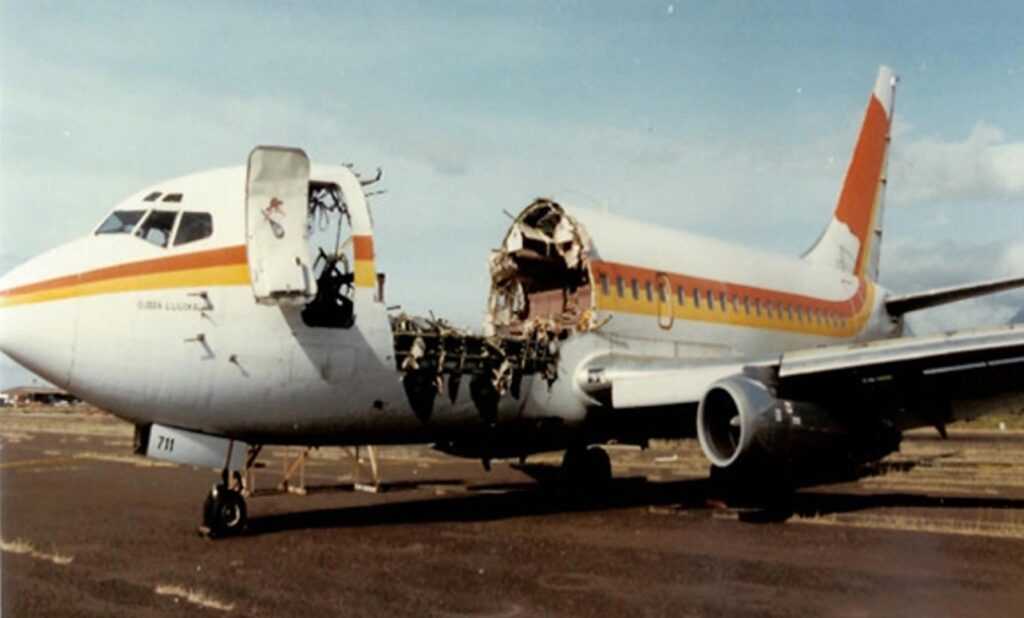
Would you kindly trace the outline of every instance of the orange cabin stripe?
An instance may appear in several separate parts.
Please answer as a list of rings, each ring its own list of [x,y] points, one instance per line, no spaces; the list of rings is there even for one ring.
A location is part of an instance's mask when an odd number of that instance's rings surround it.
[[[859,286],[853,296],[846,300],[832,301],[764,288],[724,282],[693,276],[669,273],[612,262],[592,261],[592,267],[597,284],[602,273],[609,278],[609,286],[613,288],[616,284],[616,277],[622,277],[625,287],[629,288],[634,278],[642,289],[649,280],[657,292],[657,280],[662,277],[667,280],[671,288],[670,292],[675,293],[680,284],[688,295],[692,295],[694,289],[699,289],[703,295],[710,291],[717,297],[722,292],[730,299],[735,295],[741,303],[746,297],[752,302],[756,299],[771,302],[776,305],[798,306],[813,309],[843,317],[849,317],[859,313],[867,298],[866,281],[859,277]]]
[[[246,249],[243,244],[229,247],[166,257],[137,261],[55,278],[0,291],[0,297],[4,297],[48,291],[64,287],[104,281],[112,279],[222,266],[226,266],[246,263]]]
[[[353,235],[353,241],[354,245],[353,250],[355,260],[374,260],[374,244],[372,235]]]

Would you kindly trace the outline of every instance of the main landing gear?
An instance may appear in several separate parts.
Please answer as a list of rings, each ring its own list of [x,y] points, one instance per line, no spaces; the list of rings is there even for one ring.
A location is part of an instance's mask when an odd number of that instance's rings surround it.
[[[596,487],[609,483],[612,477],[612,472],[610,458],[604,449],[594,446],[588,448],[582,445],[574,445],[566,450],[562,463],[562,469],[565,479],[571,486]]]

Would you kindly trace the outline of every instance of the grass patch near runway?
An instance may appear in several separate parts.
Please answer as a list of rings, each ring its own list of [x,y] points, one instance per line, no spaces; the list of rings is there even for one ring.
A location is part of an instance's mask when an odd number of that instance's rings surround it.
[[[833,525],[886,530],[936,533],[1009,539],[1024,540],[1024,522],[1010,521],[995,521],[980,519],[943,518],[890,514],[859,514],[832,514],[813,516],[794,516],[790,521],[794,523],[816,525]]]
[[[57,553],[49,553],[41,551],[36,548],[29,542],[23,539],[16,539],[12,541],[7,541],[0,538],[0,550],[10,553],[23,555],[27,555],[34,558],[48,561],[61,566],[65,566],[71,563],[75,559],[71,556]]]
[[[212,597],[203,592],[192,589],[188,589],[182,586],[161,584],[155,587],[155,593],[159,595],[170,596],[205,608],[231,612],[236,606],[232,603],[223,602]]]
[[[89,451],[74,454],[74,459],[83,459],[113,463],[122,463],[140,467],[177,467],[178,464],[170,462],[158,460],[136,455],[116,455]]]

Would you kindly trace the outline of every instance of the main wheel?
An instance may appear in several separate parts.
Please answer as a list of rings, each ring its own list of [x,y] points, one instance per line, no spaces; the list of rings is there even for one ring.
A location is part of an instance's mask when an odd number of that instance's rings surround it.
[[[610,458],[604,449],[595,446],[586,450],[588,473],[588,482],[593,485],[600,485],[607,484],[612,479],[612,471]]]
[[[245,527],[247,520],[247,511],[245,501],[239,493],[222,485],[218,485],[211,490],[204,503],[203,512],[203,523],[212,537],[220,537],[233,535],[238,533]]]
[[[566,450],[562,465],[565,478],[570,484],[582,486],[597,486],[608,483],[612,476],[610,458],[604,450],[599,447],[584,448],[579,445]]]
[[[711,464],[709,476],[711,496],[721,500],[732,507],[756,508],[773,511],[784,511],[791,509],[796,488],[789,473],[788,467],[763,466],[760,470],[750,466],[742,469],[720,468]]]

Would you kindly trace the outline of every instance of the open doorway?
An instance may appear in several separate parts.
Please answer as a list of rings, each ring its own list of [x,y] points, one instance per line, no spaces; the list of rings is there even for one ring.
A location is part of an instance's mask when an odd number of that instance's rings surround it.
[[[309,181],[306,235],[313,257],[313,272],[317,285],[317,293],[314,299],[306,305],[301,314],[303,322],[309,327],[338,328],[347,329],[355,325],[355,297],[353,242],[351,219],[341,188],[337,184],[315,181]]]

